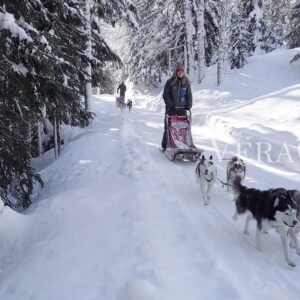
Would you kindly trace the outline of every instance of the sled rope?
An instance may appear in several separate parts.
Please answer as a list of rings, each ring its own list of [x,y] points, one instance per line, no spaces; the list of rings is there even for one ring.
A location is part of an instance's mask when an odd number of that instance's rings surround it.
[[[217,177],[217,181],[218,179],[222,185],[222,188],[224,188],[224,186],[232,186],[232,185],[227,183],[223,181]]]

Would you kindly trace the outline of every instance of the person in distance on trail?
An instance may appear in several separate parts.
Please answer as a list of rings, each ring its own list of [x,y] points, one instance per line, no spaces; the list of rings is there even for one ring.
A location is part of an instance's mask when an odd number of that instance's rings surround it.
[[[120,97],[124,97],[125,99],[126,85],[125,86],[124,81],[122,81],[122,83],[118,86],[117,93],[120,91]]]
[[[186,110],[190,110],[192,107],[192,97],[191,86],[189,80],[186,76],[183,66],[178,66],[175,71],[174,75],[169,79],[167,81],[164,88],[163,97],[165,104],[165,110],[164,131],[162,141],[162,150],[164,151],[167,146],[167,115],[177,114],[184,115],[186,114]]]

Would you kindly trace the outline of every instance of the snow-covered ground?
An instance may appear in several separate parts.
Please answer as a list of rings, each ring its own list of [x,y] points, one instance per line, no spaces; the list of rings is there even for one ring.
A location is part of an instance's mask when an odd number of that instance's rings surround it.
[[[255,249],[255,225],[251,224],[251,236],[242,235],[244,218],[233,221],[234,203],[221,185],[216,184],[210,206],[204,206],[194,176],[195,165],[191,163],[171,162],[159,151],[163,127],[163,106],[159,91],[139,89],[130,86],[127,96],[133,99],[134,107],[132,112],[120,112],[115,108],[113,95],[100,95],[94,98],[93,109],[98,114],[93,123],[76,139],[64,147],[60,157],[41,171],[46,186],[40,193],[40,199],[24,214],[18,214],[5,206],[0,217],[0,299],[11,300],[156,300],[242,299],[271,300],[298,299],[300,294],[298,279],[300,275],[300,259],[292,249],[291,257],[299,265],[294,269],[286,264],[278,234],[271,231],[263,239],[261,253]],[[246,185],[262,188],[278,187],[299,188],[299,132],[300,98],[299,69],[288,63],[296,50],[279,50],[269,54],[251,58],[244,69],[231,71],[221,88],[216,88],[214,68],[207,70],[207,77],[201,88],[194,85],[193,130],[194,143],[215,156],[219,178],[225,180],[226,158],[240,151],[247,164]]]

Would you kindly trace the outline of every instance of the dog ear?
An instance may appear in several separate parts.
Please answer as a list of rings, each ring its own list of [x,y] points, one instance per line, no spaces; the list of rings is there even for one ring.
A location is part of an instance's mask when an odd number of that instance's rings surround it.
[[[279,205],[279,199],[278,194],[277,196],[274,203],[274,208]]]
[[[200,159],[199,164],[202,165],[205,163],[205,159],[206,161],[204,154]]]
[[[212,154],[209,158],[211,161],[213,158]]]
[[[196,160],[199,160],[201,157],[201,153],[197,153],[195,156]]]
[[[287,191],[287,194],[290,199],[295,206],[297,207],[296,201],[295,201],[293,197],[289,191]]]

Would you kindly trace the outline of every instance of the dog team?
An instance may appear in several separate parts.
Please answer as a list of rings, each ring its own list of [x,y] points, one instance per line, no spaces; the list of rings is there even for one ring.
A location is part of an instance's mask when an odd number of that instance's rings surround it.
[[[242,184],[246,174],[246,167],[244,161],[240,158],[234,155],[229,161],[227,165],[227,191],[233,195],[233,199],[235,203],[236,211],[232,219],[236,220],[240,214],[246,214],[246,219],[244,229],[244,234],[249,236],[249,224],[251,220],[256,220],[256,246],[260,251],[261,247],[261,237],[262,233],[267,233],[267,229],[275,229],[279,235],[282,243],[285,259],[288,264],[293,267],[297,265],[289,258],[289,248],[295,248],[298,255],[300,255],[300,249],[297,237],[297,234],[300,230],[299,219],[300,221],[300,191],[280,188],[265,190],[261,190],[253,188],[248,188]],[[202,154],[199,159],[195,170],[197,183],[200,185],[200,192],[205,205],[209,204],[211,197],[211,192],[217,178],[217,169],[211,155],[208,159]]]

